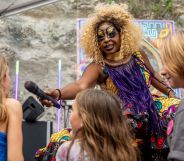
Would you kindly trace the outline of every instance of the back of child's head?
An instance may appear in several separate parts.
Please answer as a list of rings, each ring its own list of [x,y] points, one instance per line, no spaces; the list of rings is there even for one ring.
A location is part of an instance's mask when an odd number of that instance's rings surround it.
[[[6,118],[7,117],[5,105],[4,106],[3,101],[6,96],[5,91],[6,91],[5,84],[4,85],[6,75],[8,68],[8,63],[6,58],[3,53],[0,53],[0,121],[4,121]]]
[[[184,78],[184,30],[182,30],[180,31],[175,33],[171,35],[166,39],[162,42],[161,49],[160,48],[161,54],[160,53],[162,61],[164,64],[167,64],[168,69],[173,75],[178,76]]]
[[[83,124],[85,126],[88,128],[99,128],[99,130],[103,130],[103,128],[107,128],[118,124],[118,123],[122,122],[123,117],[122,116],[121,108],[121,104],[118,98],[114,95],[108,92],[107,92],[100,90],[92,89],[88,89],[83,91],[78,94],[75,100],[77,105],[80,117],[82,118]],[[105,126],[109,126],[107,127],[103,127]],[[105,130],[109,130],[111,129],[107,129]],[[95,118],[95,122],[94,120]]]
[[[88,89],[81,92],[77,95],[75,100],[80,117],[82,121],[82,127],[80,131],[82,143],[82,149],[88,153],[92,160],[109,160],[113,161],[117,160],[136,161],[136,153],[134,148],[132,145],[132,138],[129,131],[126,120],[122,113],[121,104],[120,100],[113,94],[105,91],[94,89]]]

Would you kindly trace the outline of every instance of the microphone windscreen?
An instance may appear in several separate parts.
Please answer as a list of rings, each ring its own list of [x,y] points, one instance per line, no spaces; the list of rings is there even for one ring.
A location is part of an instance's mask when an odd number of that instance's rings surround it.
[[[37,88],[37,86],[34,82],[30,81],[26,81],[24,85],[25,88],[30,92],[35,93]]]

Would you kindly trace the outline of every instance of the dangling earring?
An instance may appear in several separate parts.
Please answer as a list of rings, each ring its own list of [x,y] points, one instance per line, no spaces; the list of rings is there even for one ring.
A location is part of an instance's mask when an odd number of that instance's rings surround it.
[[[80,125],[81,129],[83,126],[82,122]]]

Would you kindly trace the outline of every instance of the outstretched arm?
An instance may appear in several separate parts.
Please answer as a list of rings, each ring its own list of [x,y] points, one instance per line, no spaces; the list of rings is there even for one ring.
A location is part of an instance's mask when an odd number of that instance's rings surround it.
[[[89,65],[84,72],[81,78],[82,79],[80,79],[73,83],[71,83],[61,89],[61,99],[74,99],[77,93],[85,89],[90,88],[94,88],[97,83],[97,81],[100,75],[101,71],[101,67],[98,65],[93,63]]]
[[[154,76],[156,79],[153,78],[151,82],[152,85],[157,89],[168,96],[169,97],[175,97],[174,92],[170,87],[166,84],[158,73],[154,71],[153,67],[152,67],[150,62],[147,56],[144,52],[141,52],[142,57],[145,64],[149,70],[150,71],[154,74]],[[162,82],[164,83],[161,83]]]
[[[8,113],[8,128],[7,133],[8,153],[7,152],[8,161],[23,161],[22,146],[23,142],[22,133],[22,108],[20,103],[14,99],[7,99],[6,101],[6,105]]]
[[[61,89],[58,90],[54,89],[51,90],[47,92],[46,93],[52,97],[57,100],[61,99],[66,100],[74,99],[77,93],[85,89],[90,88],[94,88],[97,83],[98,80],[101,73],[101,66],[97,64],[93,63],[92,63],[88,65],[88,66],[84,72],[81,78],[81,79],[78,80],[74,82],[67,85]],[[40,100],[42,104],[43,104],[49,107],[53,105],[52,104],[50,101],[46,100]],[[61,92],[61,97],[60,95]]]

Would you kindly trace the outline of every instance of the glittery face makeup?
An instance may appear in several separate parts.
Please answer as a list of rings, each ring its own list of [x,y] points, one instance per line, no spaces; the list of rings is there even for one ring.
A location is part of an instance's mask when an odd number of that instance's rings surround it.
[[[103,30],[99,29],[98,28],[97,35],[98,42],[103,41],[105,38],[106,35],[108,38],[114,38],[117,34],[118,33],[116,29],[114,28],[116,27],[110,26],[106,29],[105,33]]]
[[[119,51],[120,50],[121,42],[121,38],[120,33],[114,25],[115,24],[113,24],[109,22],[104,22],[100,24],[97,29],[97,39],[100,51],[102,52],[103,56],[105,56],[105,57],[110,54],[113,54]]]

